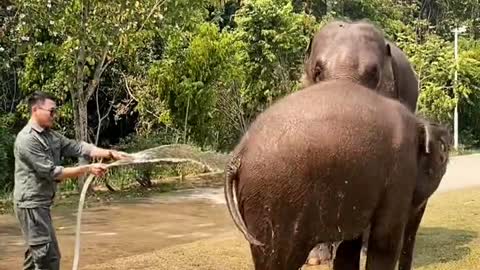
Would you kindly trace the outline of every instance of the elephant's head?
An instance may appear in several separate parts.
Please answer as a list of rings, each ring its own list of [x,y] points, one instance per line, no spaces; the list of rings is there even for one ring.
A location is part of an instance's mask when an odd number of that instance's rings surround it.
[[[447,128],[440,125],[425,121],[418,125],[419,142],[418,157],[419,163],[417,181],[413,203],[414,207],[421,207],[435,191],[438,187],[445,173],[449,159],[449,152],[452,139],[451,135]]]
[[[375,89],[389,96],[394,95],[394,77],[392,69],[392,58],[390,46],[385,40],[384,34],[372,24],[366,21],[350,22],[335,21],[327,24],[318,31],[311,40],[306,52],[305,61],[305,71],[302,79],[304,87],[323,81],[334,79],[350,79],[363,85],[371,89]]]

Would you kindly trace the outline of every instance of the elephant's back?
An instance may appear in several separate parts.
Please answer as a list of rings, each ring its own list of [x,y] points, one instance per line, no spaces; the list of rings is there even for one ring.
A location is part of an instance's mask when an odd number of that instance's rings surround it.
[[[340,81],[328,81],[319,83],[280,99],[257,117],[244,136],[242,145],[247,145],[248,151],[259,151],[259,155],[277,155],[282,153],[290,155],[298,151],[296,158],[302,159],[318,151],[322,151],[322,157],[327,160],[331,160],[354,157],[368,153],[377,155],[388,151],[401,134],[399,129],[405,129],[409,119],[415,121],[408,109],[397,101],[382,96],[367,88],[360,85],[346,80]],[[328,152],[332,151],[337,154],[331,156],[323,156],[324,151]],[[349,153],[348,157],[343,154]]]
[[[418,77],[414,69],[407,56],[395,43],[388,41],[389,45],[390,44],[393,61],[392,63],[395,80],[395,87],[398,94],[398,99],[408,107],[410,111],[415,112],[416,110],[419,93],[419,82]]]
[[[292,215],[299,211],[318,219],[329,229],[325,232],[332,237],[341,232],[359,233],[358,228],[367,225],[380,198],[394,166],[393,157],[398,154],[396,145],[400,139],[399,130],[403,128],[398,118],[401,108],[370,90],[350,82],[339,81],[320,83],[282,99],[267,110],[256,119],[242,141],[242,162],[239,174],[240,179],[239,190],[242,200],[255,197],[264,202],[272,209],[281,208],[286,214],[290,211]],[[339,233],[337,227],[340,223],[343,227]],[[249,206],[240,202],[241,208]],[[248,212],[257,211],[250,208]]]

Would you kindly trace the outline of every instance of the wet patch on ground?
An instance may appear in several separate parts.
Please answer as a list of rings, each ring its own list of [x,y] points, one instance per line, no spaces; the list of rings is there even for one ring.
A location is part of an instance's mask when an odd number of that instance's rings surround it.
[[[130,200],[123,202],[117,202],[113,205],[88,209],[83,212],[80,262],[82,266],[101,263],[115,259],[139,254],[205,239],[212,238],[230,231],[233,227],[223,203],[223,189],[200,189],[196,190],[174,192],[146,199]],[[0,220],[0,255],[2,259],[0,263],[0,269],[19,269],[21,264],[24,250],[24,245],[19,228],[13,215],[4,215]],[[54,209],[52,214],[57,232],[62,254],[62,268],[70,268],[73,258],[73,251],[75,238],[76,210],[60,209]]]
[[[252,269],[250,255],[247,243],[235,228],[224,204],[223,187],[177,191],[143,198],[124,199],[117,197],[106,205],[87,208],[83,213],[80,264],[81,269],[206,269],[230,269],[235,270]],[[427,216],[423,224],[437,229],[432,233],[428,228],[420,230],[417,254],[417,262],[421,269],[472,269],[480,250],[464,246],[474,243],[478,246],[478,222],[479,210],[477,193],[466,196],[465,192],[454,198],[441,194],[446,191],[480,184],[480,167],[476,165],[480,162],[480,155],[453,158],[440,187],[427,211]],[[18,225],[13,215],[0,215],[0,270],[20,269],[24,251],[24,245]],[[62,269],[69,269],[72,265],[75,236],[76,207],[56,207],[52,214],[57,231],[62,253]],[[442,243],[455,243],[459,245],[455,247],[456,253],[452,253],[450,249],[444,249]],[[203,181],[203,186],[211,186],[211,182],[219,183],[218,179]],[[451,254],[455,254],[455,260],[451,258]],[[88,201],[96,199],[89,196]],[[460,217],[461,210],[466,213]]]

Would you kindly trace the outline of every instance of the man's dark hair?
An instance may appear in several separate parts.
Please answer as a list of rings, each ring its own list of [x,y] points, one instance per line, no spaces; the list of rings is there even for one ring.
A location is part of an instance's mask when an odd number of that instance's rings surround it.
[[[40,103],[44,103],[46,99],[47,100],[50,100],[55,101],[55,98],[51,95],[47,93],[38,91],[36,92],[34,92],[28,99],[28,104],[30,112],[32,108],[32,107]]]

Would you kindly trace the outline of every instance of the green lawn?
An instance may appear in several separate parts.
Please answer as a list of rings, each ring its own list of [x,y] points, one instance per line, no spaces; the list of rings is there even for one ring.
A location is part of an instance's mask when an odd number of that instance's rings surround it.
[[[421,270],[433,269],[438,270],[480,270],[480,188],[476,188],[440,194],[431,199],[419,233],[415,253],[415,270]],[[228,236],[221,236],[188,244],[176,246],[165,249],[160,249],[153,252],[119,259],[98,265],[90,265],[85,269],[94,270],[128,270],[150,269],[161,270],[187,270],[191,269],[204,270],[222,269],[241,270],[253,270],[249,250],[245,240],[238,232],[232,229]],[[318,267],[304,267],[309,270],[318,270]]]
[[[431,199],[419,233],[417,237],[417,243],[415,253],[415,265],[416,269],[428,270],[427,269],[448,270],[452,269],[459,270],[475,270],[480,269],[480,189],[467,189],[438,195]]]
[[[450,156],[460,156],[465,155],[480,154],[480,149],[470,149],[459,148],[461,149],[457,150],[452,149],[450,152]]]

